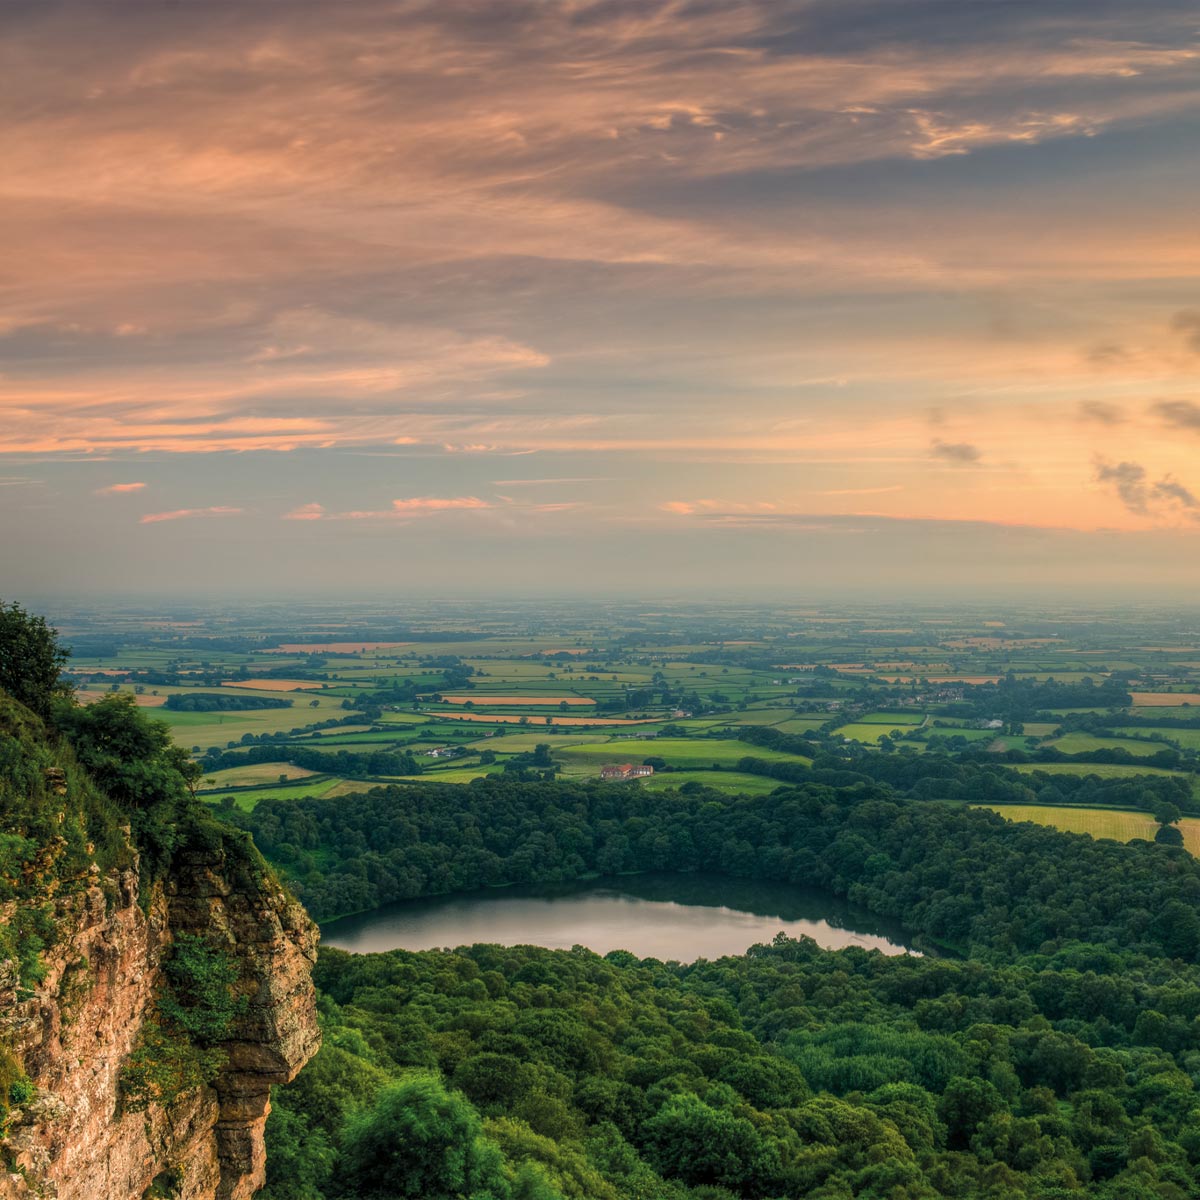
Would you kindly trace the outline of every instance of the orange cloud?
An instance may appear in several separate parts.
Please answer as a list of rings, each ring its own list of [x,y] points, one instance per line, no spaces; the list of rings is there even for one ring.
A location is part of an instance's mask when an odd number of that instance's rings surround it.
[[[701,499],[693,501],[671,501],[658,505],[661,511],[679,515],[692,515],[698,513],[711,513],[719,511],[725,513],[771,513],[778,507],[774,503],[763,501],[754,502],[720,501],[709,499]]]
[[[95,495],[112,495],[136,492],[144,489],[147,485],[143,482],[130,482],[128,483],[115,483],[95,490]]]
[[[216,516],[228,516],[241,514],[244,509],[228,506],[209,506],[211,507],[183,509],[142,515],[139,524],[148,524],[194,518]]]
[[[303,521],[312,521],[324,519],[325,509],[321,504],[313,502],[301,505],[282,516],[284,520]]]
[[[418,497],[404,499],[396,499],[392,501],[392,511],[401,515],[406,515],[453,510],[475,510],[491,508],[493,504],[474,496],[454,497],[456,498]]]

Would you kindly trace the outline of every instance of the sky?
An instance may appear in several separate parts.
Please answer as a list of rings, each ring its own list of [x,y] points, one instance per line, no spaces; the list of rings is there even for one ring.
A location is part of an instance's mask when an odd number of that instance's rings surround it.
[[[818,591],[1192,594],[1200,579],[1200,12],[1177,0],[525,0],[168,2],[164,0],[5,0],[0,26],[0,595],[395,592],[450,593]]]

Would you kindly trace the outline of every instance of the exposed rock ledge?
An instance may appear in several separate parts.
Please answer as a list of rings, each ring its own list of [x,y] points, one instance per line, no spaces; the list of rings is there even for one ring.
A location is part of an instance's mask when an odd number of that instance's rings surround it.
[[[49,973],[32,998],[19,1001],[13,964],[0,962],[0,1032],[37,1088],[35,1100],[16,1113],[5,1146],[18,1171],[0,1173],[1,1200],[55,1197],[59,1200],[140,1200],[157,1183],[154,1193],[186,1200],[247,1200],[263,1184],[265,1165],[263,1135],[271,1086],[290,1081],[319,1045],[311,970],[316,955],[317,927],[273,881],[216,849],[182,855],[165,887],[156,887],[145,914],[138,902],[138,876],[133,870],[58,901],[63,937],[45,956]],[[153,1006],[163,954],[175,933],[201,933],[236,956],[249,1006],[223,1047],[229,1060],[214,1086],[193,1090],[168,1108],[154,1105],[142,1113],[122,1108],[119,1072]]]

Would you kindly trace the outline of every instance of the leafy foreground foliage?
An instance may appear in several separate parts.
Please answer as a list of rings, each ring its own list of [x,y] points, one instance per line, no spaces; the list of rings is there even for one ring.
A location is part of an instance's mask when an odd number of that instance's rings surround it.
[[[1176,1200],[1200,1194],[1200,865],[1180,849],[1146,842],[1125,846],[1008,822],[989,812],[902,798],[882,783],[805,784],[757,798],[645,793],[635,787],[484,781],[455,791],[421,784],[328,801],[265,802],[242,819],[313,904],[331,909],[491,883],[564,879],[590,871],[705,870],[827,887],[965,957],[889,958],[855,948],[835,953],[784,939],[742,957],[689,965],[523,947],[357,956],[324,949],[317,967],[327,1043],[297,1082],[279,1093],[270,1126],[269,1200],[378,1196],[573,1197],[721,1200],[731,1197],[897,1200],[1101,1197],[1105,1200]],[[441,1113],[442,1152],[456,1162],[500,1163],[496,1171],[435,1178],[422,1166],[429,1146],[398,1125],[396,1094]]]

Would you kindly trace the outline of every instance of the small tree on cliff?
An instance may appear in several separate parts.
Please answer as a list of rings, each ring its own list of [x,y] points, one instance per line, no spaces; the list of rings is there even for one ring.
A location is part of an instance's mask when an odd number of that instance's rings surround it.
[[[29,614],[16,603],[5,604],[0,601],[0,688],[43,718],[48,718],[55,697],[70,694],[71,688],[60,680],[60,673],[70,654],[60,645],[57,634],[42,617]]]

